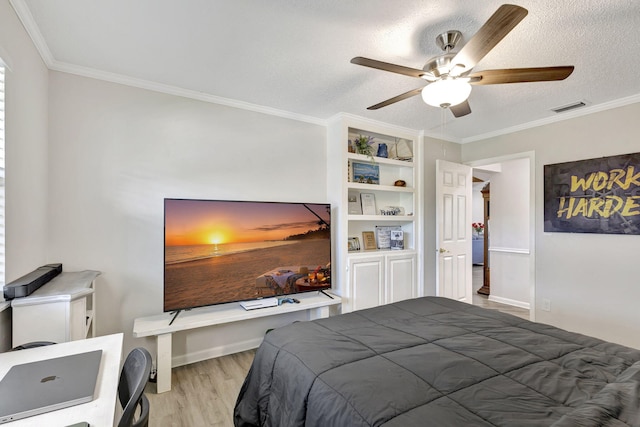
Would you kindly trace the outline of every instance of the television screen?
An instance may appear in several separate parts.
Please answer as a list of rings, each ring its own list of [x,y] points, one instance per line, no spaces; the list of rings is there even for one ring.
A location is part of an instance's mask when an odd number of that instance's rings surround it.
[[[331,271],[330,204],[173,199],[165,199],[164,214],[164,312],[188,308],[326,289],[331,287]]]

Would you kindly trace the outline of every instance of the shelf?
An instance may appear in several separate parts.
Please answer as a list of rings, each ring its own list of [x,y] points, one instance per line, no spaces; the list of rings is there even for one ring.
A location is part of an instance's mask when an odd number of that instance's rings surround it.
[[[157,380],[156,389],[157,393],[163,393],[171,390],[172,344],[172,334],[179,331],[224,324],[302,311],[307,311],[309,320],[329,317],[331,307],[338,307],[342,302],[341,296],[331,294],[332,298],[319,292],[305,292],[305,293],[289,295],[299,300],[297,304],[283,304],[278,306],[249,310],[243,309],[239,303],[230,303],[184,310],[176,317],[167,312],[163,314],[134,319],[133,337],[137,338],[144,337],[156,336],[156,352]]]
[[[382,191],[398,193],[414,193],[414,187],[402,187],[385,185],[371,184],[362,183],[348,182],[347,184],[347,188],[352,189],[364,190],[369,191]]]
[[[383,255],[395,255],[414,254],[416,253],[415,249],[408,248],[401,250],[380,249],[364,250],[352,251],[348,251],[348,256],[360,256]]]
[[[314,291],[289,295],[301,301],[297,304],[284,304],[277,306],[251,310],[244,310],[239,303],[232,303],[196,308],[182,311],[170,325],[173,314],[169,313],[134,319],[133,337],[144,337],[164,334],[203,327],[222,324],[306,310],[317,309],[341,304],[342,300],[338,295],[331,294],[332,298]]]
[[[375,162],[372,163],[384,164],[397,166],[411,168],[415,167],[413,161],[407,161],[391,159],[380,157],[374,156]],[[365,155],[354,153],[347,153],[347,159],[365,162],[371,162],[371,159],[371,158]]]
[[[422,164],[422,135],[413,130],[392,126],[349,115],[340,115],[332,120],[328,130],[328,192],[330,200],[336,207],[336,240],[342,244],[336,245],[335,265],[332,279],[336,284],[335,291],[343,297],[342,312],[348,312],[422,295],[422,280],[419,274],[422,270],[423,257],[419,256],[423,246],[422,213],[423,209],[422,196],[423,181]],[[362,249],[365,234],[373,231],[376,242],[371,247],[377,246],[376,226],[398,226],[402,230],[405,250],[383,249],[348,251],[348,238],[358,238]],[[348,151],[353,148],[352,142],[360,136],[373,138],[372,151],[376,153],[381,144],[386,144],[389,154],[399,153],[412,157],[409,161],[359,154]],[[374,210],[368,198],[364,211],[371,214],[362,214],[362,195],[367,193],[374,196]],[[380,215],[388,211],[396,211],[402,215]],[[397,181],[404,181],[405,186],[394,186]],[[363,163],[363,168],[354,167],[354,163]],[[368,180],[379,184],[364,183]]]
[[[410,222],[415,221],[415,216],[411,215],[361,215],[356,214],[352,215],[348,215],[348,221],[372,221],[399,222],[397,221],[406,222]]]

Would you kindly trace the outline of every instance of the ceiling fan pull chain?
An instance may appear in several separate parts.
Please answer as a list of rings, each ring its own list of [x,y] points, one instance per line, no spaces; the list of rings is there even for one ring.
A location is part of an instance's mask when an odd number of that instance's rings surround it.
[[[445,116],[445,112],[446,108],[441,108],[440,111],[441,119],[440,128],[440,132],[441,146],[443,158],[446,158],[446,150],[444,140],[444,134]]]

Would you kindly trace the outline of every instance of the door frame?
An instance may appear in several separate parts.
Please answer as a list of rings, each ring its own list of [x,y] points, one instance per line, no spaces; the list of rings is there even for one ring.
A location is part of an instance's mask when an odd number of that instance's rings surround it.
[[[536,246],[535,242],[536,230],[536,205],[535,201],[536,195],[536,174],[535,151],[523,152],[471,161],[462,163],[473,168],[520,159],[528,159],[530,172],[529,183],[530,188],[529,201],[529,244],[530,262],[529,281],[530,285],[529,294],[529,300],[530,320],[535,322],[536,304],[536,284],[535,280],[536,276]],[[492,251],[490,246],[489,251]]]

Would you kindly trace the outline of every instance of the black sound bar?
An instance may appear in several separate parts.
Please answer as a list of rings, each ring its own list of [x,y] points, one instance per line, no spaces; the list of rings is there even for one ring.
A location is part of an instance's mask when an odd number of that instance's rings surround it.
[[[4,296],[5,300],[9,300],[21,297],[26,297],[51,280],[60,273],[62,272],[62,266],[61,262],[56,264],[49,264],[42,266],[31,272],[9,283],[4,286]]]

